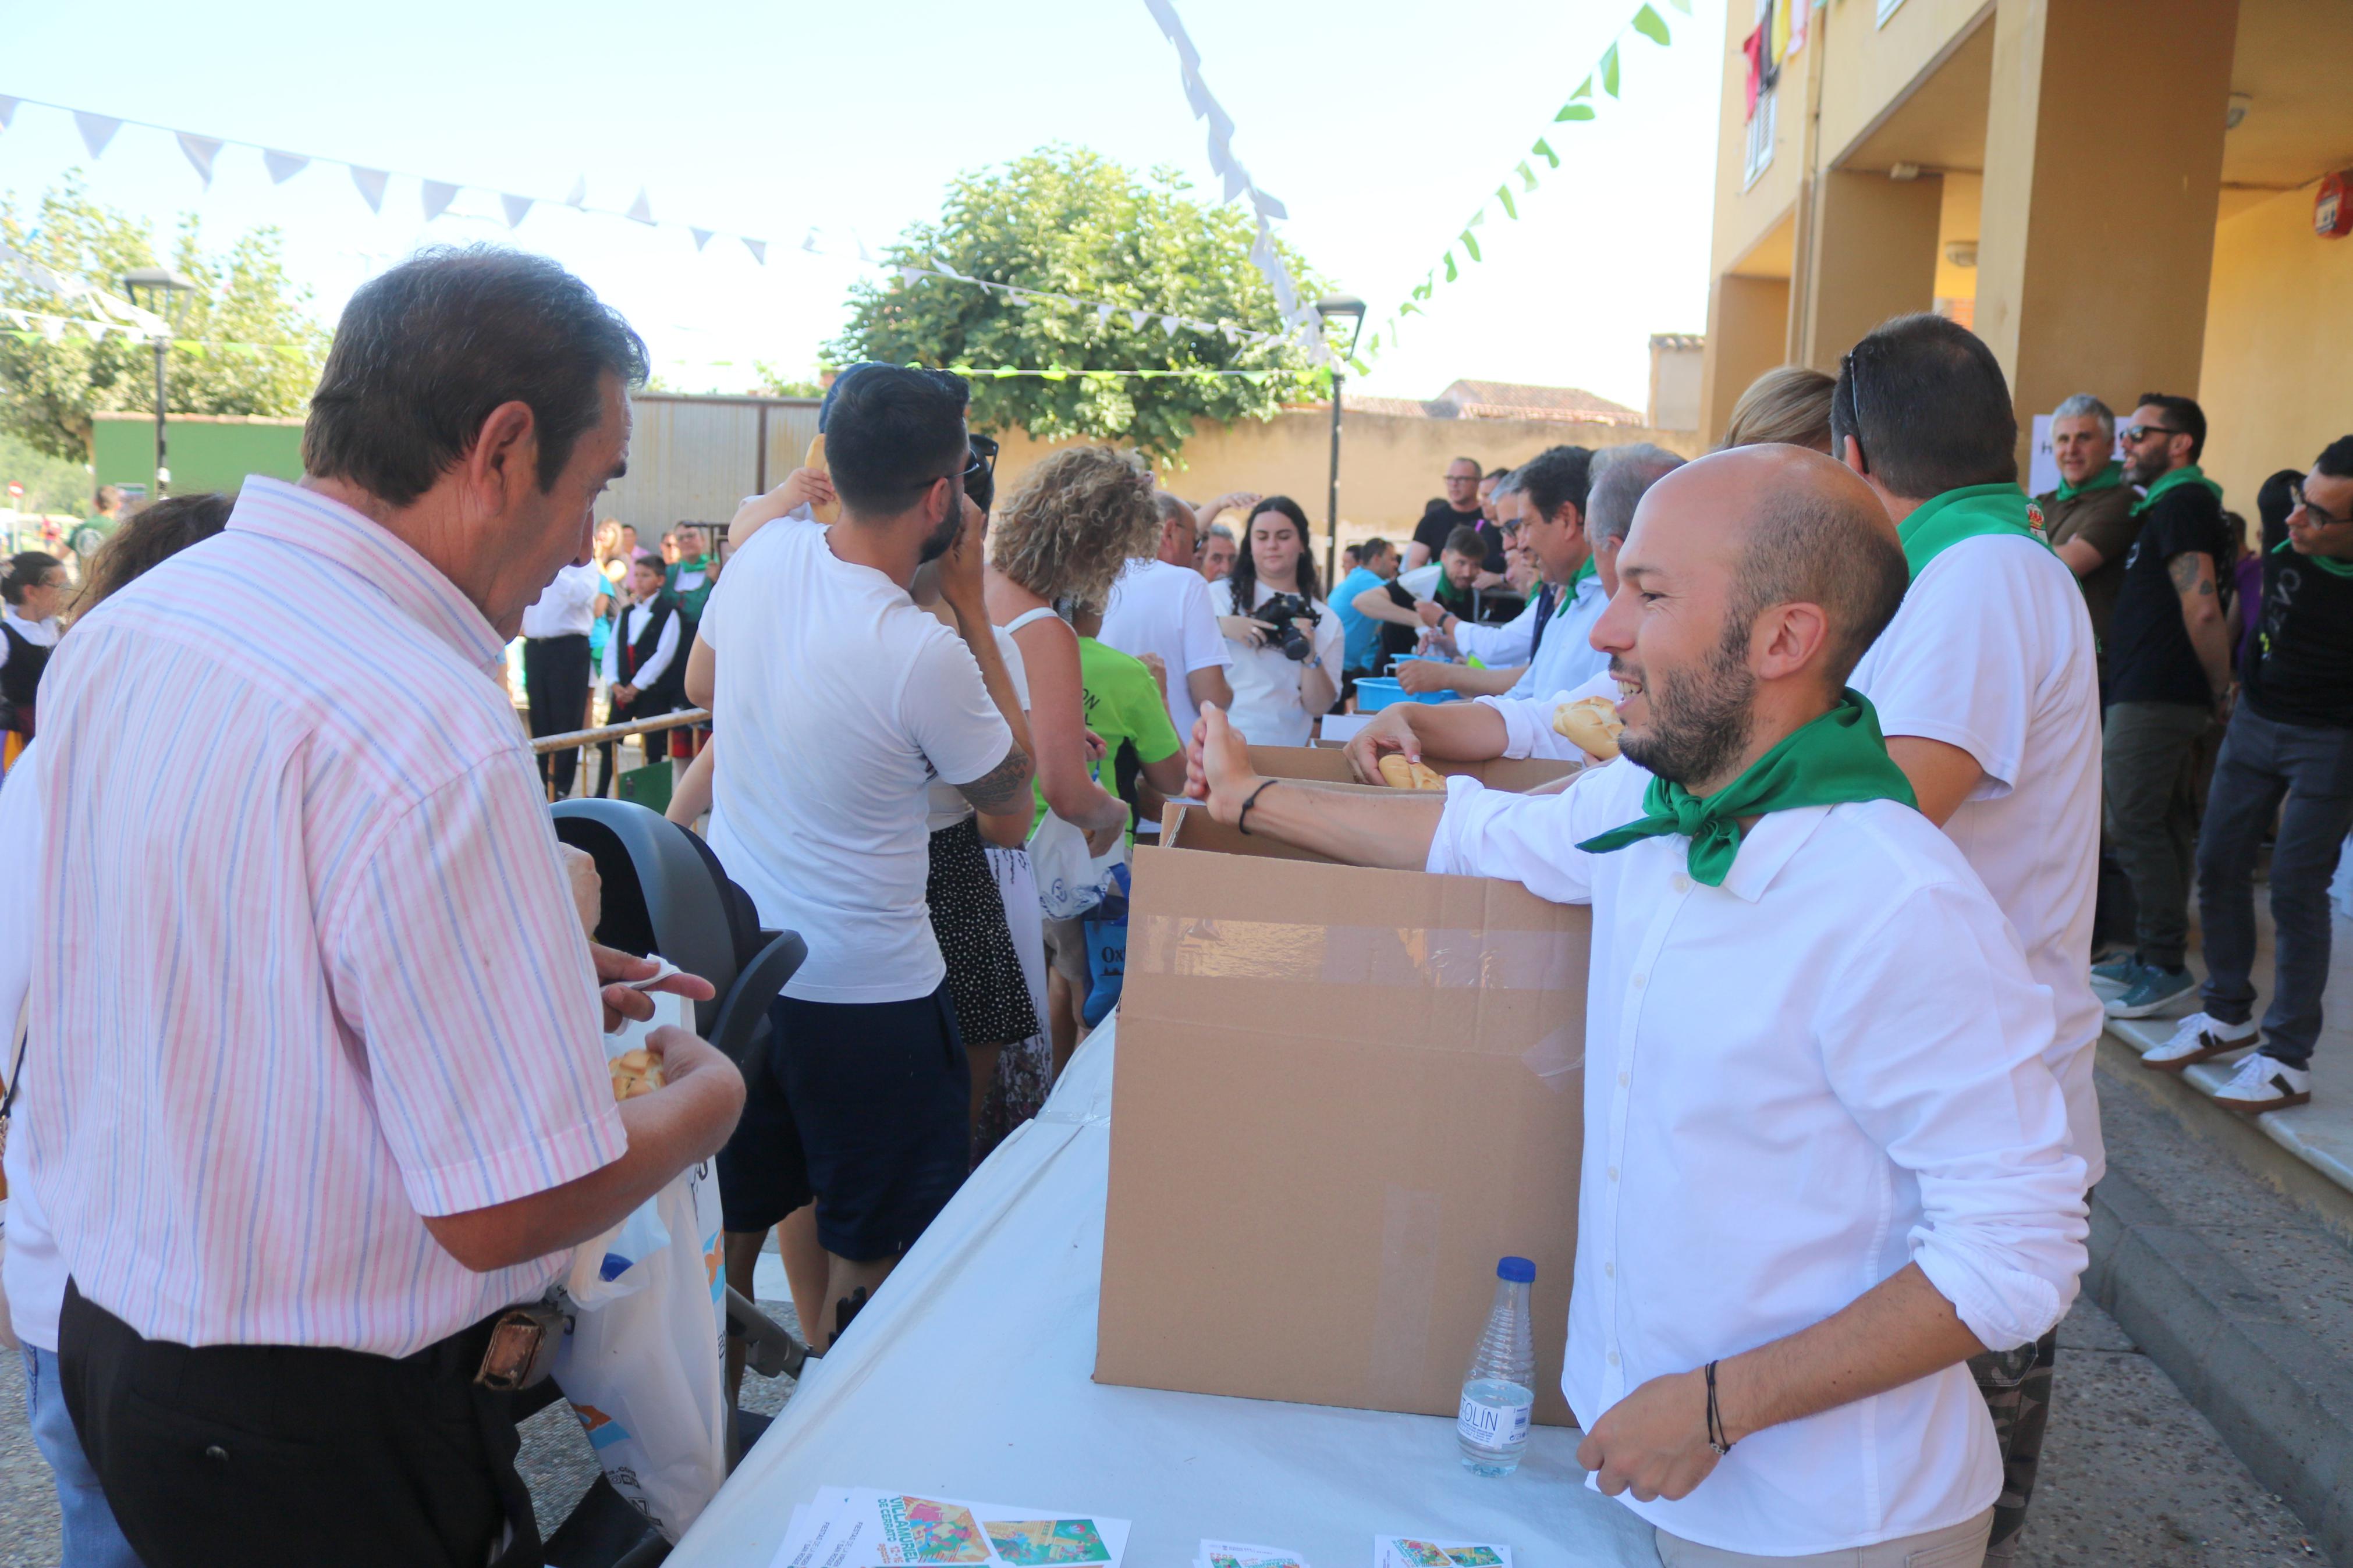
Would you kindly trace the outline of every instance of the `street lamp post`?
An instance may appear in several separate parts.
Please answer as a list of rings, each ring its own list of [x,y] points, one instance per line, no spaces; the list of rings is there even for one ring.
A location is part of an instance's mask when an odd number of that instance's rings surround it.
[[[167,462],[166,410],[166,361],[172,337],[197,288],[194,282],[166,268],[143,268],[126,273],[121,281],[133,304],[161,319],[165,326],[151,335],[155,368],[155,473],[153,499],[161,499],[166,492],[171,479]]]
[[[1328,500],[1327,547],[1324,579],[1326,595],[1336,585],[1339,468],[1342,431],[1342,403],[1345,377],[1336,363],[1333,371],[1331,437]],[[1354,324],[1347,348],[1338,355],[1343,362],[1353,355],[1366,310],[1364,300],[1344,295],[1319,300],[1314,307],[1320,320],[1327,323],[1335,319],[1353,319]]]

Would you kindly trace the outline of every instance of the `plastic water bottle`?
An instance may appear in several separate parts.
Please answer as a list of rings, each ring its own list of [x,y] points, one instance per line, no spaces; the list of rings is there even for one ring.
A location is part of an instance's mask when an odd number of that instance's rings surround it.
[[[1535,1264],[1520,1257],[1504,1257],[1497,1265],[1495,1295],[1487,1325],[1468,1368],[1458,1413],[1458,1441],[1463,1466],[1478,1476],[1509,1476],[1518,1466],[1528,1437],[1534,1395],[1535,1363],[1530,1314],[1530,1289],[1535,1277]]]

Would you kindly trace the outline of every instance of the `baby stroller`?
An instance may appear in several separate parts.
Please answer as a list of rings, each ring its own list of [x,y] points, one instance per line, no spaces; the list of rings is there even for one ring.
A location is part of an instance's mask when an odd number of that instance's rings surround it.
[[[751,898],[727,878],[716,858],[699,837],[643,806],[613,799],[562,801],[552,808],[557,838],[594,858],[603,886],[598,942],[633,953],[659,955],[712,983],[715,998],[694,1005],[696,1031],[749,1075],[768,1047],[770,1004],[807,956],[798,934],[762,930]],[[667,1556],[669,1546],[601,1476],[568,1518],[547,1540],[546,1559],[553,1568],[646,1568]],[[764,1376],[799,1375],[807,1348],[731,1287],[727,1293],[728,1334],[744,1341],[747,1367]],[[737,1409],[731,1465],[757,1439],[768,1418]],[[519,1421],[563,1397],[553,1379],[515,1396]]]

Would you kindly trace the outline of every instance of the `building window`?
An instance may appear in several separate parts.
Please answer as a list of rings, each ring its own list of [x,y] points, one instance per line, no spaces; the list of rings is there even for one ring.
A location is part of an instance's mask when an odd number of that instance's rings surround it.
[[[1744,190],[1753,185],[1769,167],[1773,160],[1776,127],[1776,92],[1769,88],[1759,91],[1754,112],[1747,121],[1744,169]]]

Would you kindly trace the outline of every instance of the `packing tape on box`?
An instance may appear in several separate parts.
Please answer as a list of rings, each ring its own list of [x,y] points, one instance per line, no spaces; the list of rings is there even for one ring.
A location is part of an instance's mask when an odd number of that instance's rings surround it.
[[[1554,990],[1566,984],[1576,954],[1556,931],[1356,925],[1329,925],[1173,915],[1131,916],[1126,963],[1129,973],[1218,979],[1322,982],[1428,989]]]

